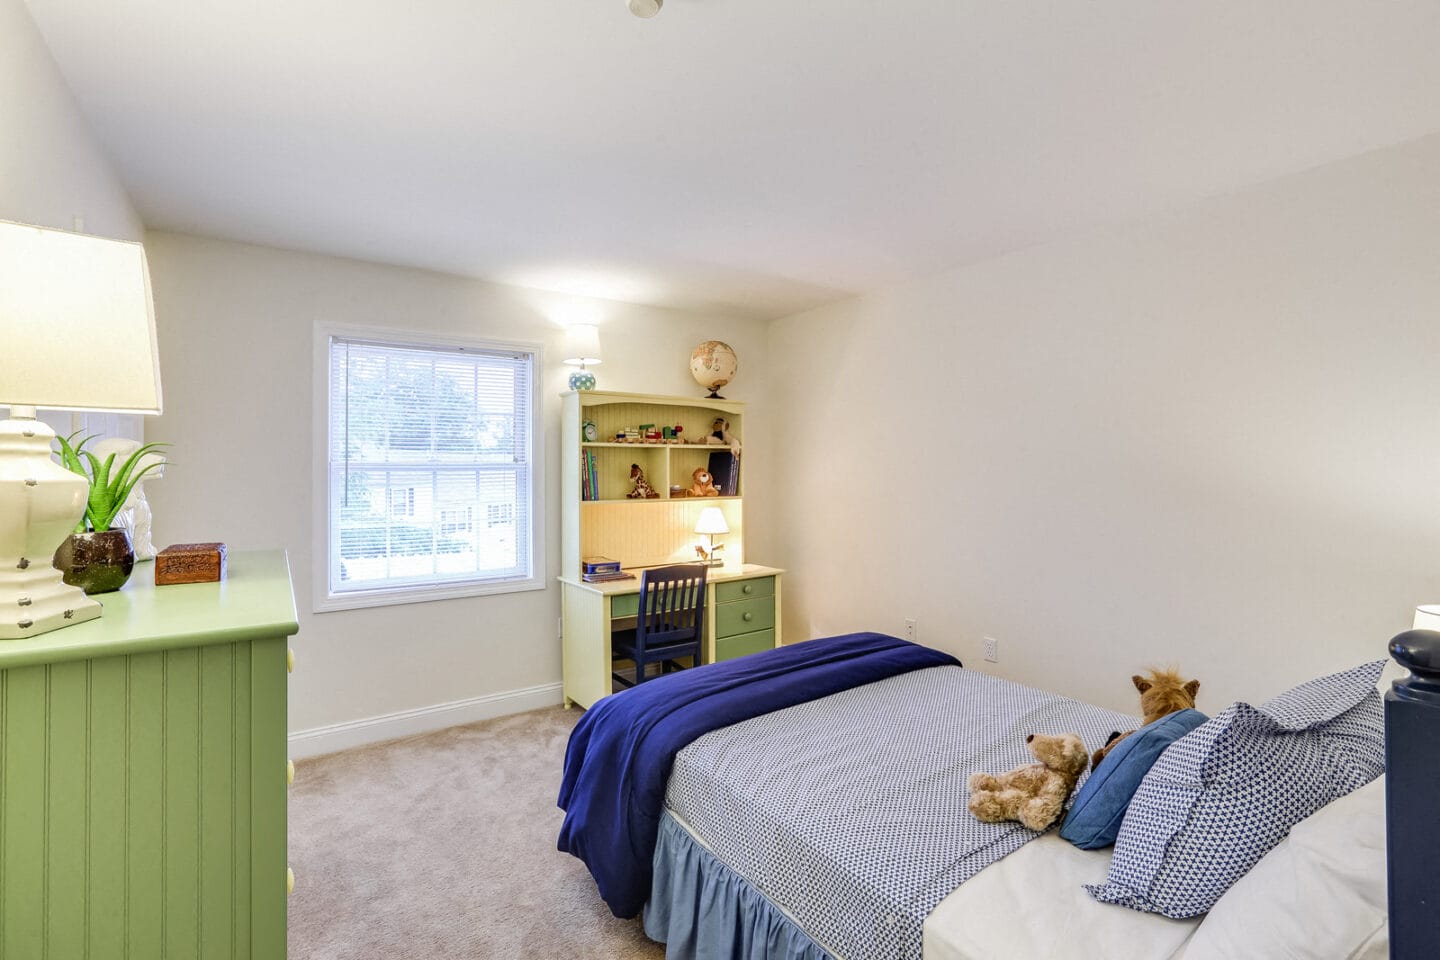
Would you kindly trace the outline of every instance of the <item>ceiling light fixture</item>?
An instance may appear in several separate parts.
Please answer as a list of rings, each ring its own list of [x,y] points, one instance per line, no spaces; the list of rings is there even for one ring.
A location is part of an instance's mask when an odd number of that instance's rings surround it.
[[[663,5],[664,0],[627,0],[627,7],[633,15],[640,18],[652,18],[658,13]]]

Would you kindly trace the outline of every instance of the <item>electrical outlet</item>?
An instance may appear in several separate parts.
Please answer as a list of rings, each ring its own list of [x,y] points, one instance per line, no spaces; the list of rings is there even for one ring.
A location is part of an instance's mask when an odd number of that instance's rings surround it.
[[[911,642],[918,642],[918,631],[916,618],[905,618],[905,639]]]
[[[999,662],[998,645],[998,640],[994,638],[984,637],[984,660],[988,662]]]

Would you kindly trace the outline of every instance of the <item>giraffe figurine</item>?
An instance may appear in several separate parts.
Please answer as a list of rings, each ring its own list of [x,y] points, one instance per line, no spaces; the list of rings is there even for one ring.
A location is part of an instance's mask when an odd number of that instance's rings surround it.
[[[632,463],[630,475],[630,479],[635,483],[635,488],[631,493],[627,494],[627,498],[634,499],[652,499],[659,498],[659,495],[646,479],[639,465]]]

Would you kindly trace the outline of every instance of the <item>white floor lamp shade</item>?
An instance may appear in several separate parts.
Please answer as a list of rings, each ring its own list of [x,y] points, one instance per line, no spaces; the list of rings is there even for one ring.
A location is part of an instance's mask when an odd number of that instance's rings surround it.
[[[83,516],[89,484],[51,459],[52,429],[35,418],[35,407],[154,414],[162,409],[152,301],[145,255],[142,245],[0,221],[0,405],[10,406],[10,418],[0,423],[0,640],[23,638],[100,616],[100,605],[66,583],[51,562],[55,551]]]

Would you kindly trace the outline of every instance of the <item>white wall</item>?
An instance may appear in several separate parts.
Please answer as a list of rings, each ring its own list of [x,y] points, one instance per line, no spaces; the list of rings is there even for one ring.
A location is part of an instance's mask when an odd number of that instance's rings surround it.
[[[1413,605],[1440,596],[1440,141],[1439,135],[1135,224],[1029,250],[773,324],[770,364],[789,375],[773,379],[770,463],[777,469],[771,528],[750,537],[753,546],[791,568],[785,603],[788,637],[869,629],[900,633],[906,615],[918,618],[921,641],[956,652],[966,664],[1115,708],[1137,708],[1128,675],[1151,663],[1173,663],[1202,680],[1201,706],[1216,710],[1235,697],[1262,698],[1321,671],[1383,657],[1387,638],[1408,626]],[[1001,639],[1000,664],[980,662],[984,635]]]
[[[74,230],[76,216],[84,219],[84,233],[134,240],[142,238],[143,228],[125,192],[89,130],[23,0],[0,0],[0,90],[4,91],[4,104],[0,111],[0,219]]]
[[[764,380],[765,327],[757,322],[704,318],[610,302],[576,300],[423,272],[153,231],[148,236],[167,412],[147,427],[148,438],[173,441],[171,469],[147,489],[154,508],[156,544],[218,539],[234,550],[284,547],[290,554],[302,624],[294,644],[301,662],[291,684],[291,730],[304,730],[552,683],[560,679],[559,598],[553,579],[559,568],[558,490],[559,398],[570,370],[558,363],[561,323],[579,317],[599,322],[604,362],[596,371],[602,389],[702,396],[688,372],[689,351],[704,338],[720,338],[735,346],[743,366],[730,397],[749,398]],[[312,366],[313,323],[319,320],[544,342],[549,353],[541,375],[547,502],[547,590],[311,615],[313,567],[312,512],[325,509],[312,498]],[[767,418],[760,410],[745,419],[749,437],[763,437]]]
[[[87,234],[132,240],[142,239],[143,227],[128,197],[88,127],[72,95],[22,0],[0,0],[0,91],[4,91],[0,115],[0,219],[71,230],[81,225]],[[41,418],[63,436],[84,425],[87,432],[138,437],[138,419],[42,411]]]

